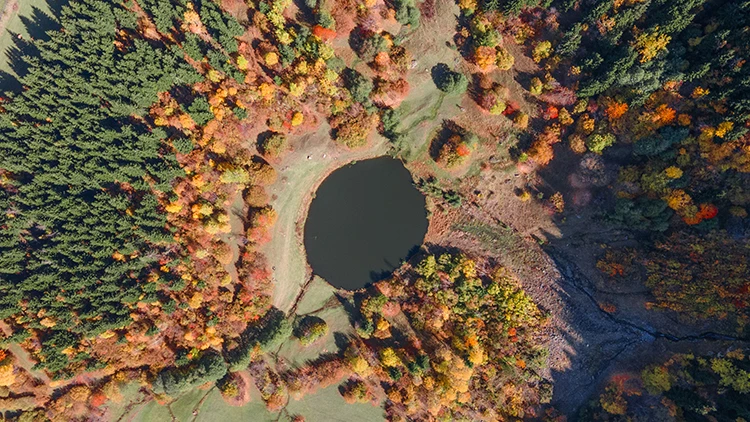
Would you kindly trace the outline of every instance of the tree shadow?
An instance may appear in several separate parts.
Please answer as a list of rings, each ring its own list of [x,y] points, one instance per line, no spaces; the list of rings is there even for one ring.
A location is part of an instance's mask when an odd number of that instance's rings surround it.
[[[357,26],[350,32],[348,40],[348,45],[352,50],[359,58],[359,52],[361,51],[365,41],[367,37],[367,35],[361,26]]]
[[[538,75],[533,73],[519,72],[514,72],[515,75],[514,78],[524,89],[525,91],[529,91],[531,86],[531,80]]]
[[[28,73],[29,65],[24,57],[36,57],[40,54],[38,50],[30,41],[25,39],[18,33],[12,31],[8,31],[12,39],[12,45],[7,48],[5,53],[8,64],[13,73],[19,78],[23,77]]]
[[[300,21],[308,22],[311,24],[315,24],[315,16],[313,8],[308,7],[307,0],[293,0],[293,2],[297,7],[299,12],[295,18]],[[324,0],[318,0],[318,3],[322,2]]]
[[[0,70],[0,91],[7,92],[18,92],[22,90],[22,85],[16,76],[5,71]]]
[[[51,12],[51,15],[55,17],[60,16],[63,8],[69,4],[69,0],[47,0],[47,5]]]
[[[12,43],[3,51],[9,67],[12,72],[0,71],[0,90],[4,92],[19,92],[23,88],[19,79],[28,74],[29,66],[25,57],[39,57],[39,51],[34,45],[33,40],[49,40],[48,31],[59,30],[61,27],[56,18],[67,4],[68,0],[48,0],[47,4],[51,14],[46,13],[34,5],[30,16],[18,16],[29,35],[28,39],[13,31],[8,31]]]
[[[334,343],[339,350],[340,351],[344,350],[348,345],[350,342],[349,336],[341,332],[335,332],[333,333]]]
[[[558,281],[552,285],[557,297],[557,302],[554,310],[547,307],[546,312],[554,312],[564,317],[557,331],[559,337],[556,347],[565,348],[560,352],[568,363],[567,367],[552,369],[551,376],[554,386],[551,404],[564,413],[574,417],[578,411],[620,365],[622,359],[638,357],[637,350],[645,351],[653,347],[654,338],[643,333],[632,327],[622,323],[605,311],[593,296],[595,289],[590,280],[583,276],[580,269],[571,258],[554,246],[548,246],[545,250],[554,263],[560,273]]]
[[[397,263],[391,262],[384,259],[383,263],[387,268],[391,268],[390,270],[376,271],[370,271],[369,276],[371,283],[374,283],[382,280],[387,279],[392,276],[397,269],[401,268],[404,263],[410,261],[414,255],[418,253],[421,247],[422,246],[417,244],[411,247],[405,256]],[[364,287],[366,287],[370,284],[369,284]]]
[[[616,199],[606,181],[590,181],[579,177],[585,160],[592,156],[574,154],[569,148],[557,145],[555,149],[555,159],[547,166],[537,172],[539,179],[536,189],[547,197],[550,192],[561,192],[566,202],[566,210],[554,218],[557,233],[542,231],[543,255],[555,272],[542,279],[542,287],[534,286],[540,280],[526,280],[524,286],[543,310],[551,315],[555,334],[550,340],[550,348],[557,357],[551,373],[554,389],[551,404],[574,420],[580,409],[616,374],[642,370],[645,364],[668,358],[674,353],[684,353],[698,347],[709,348],[726,347],[716,343],[674,340],[686,337],[697,337],[721,324],[716,322],[679,321],[675,312],[647,310],[647,303],[653,299],[643,284],[646,274],[636,274],[621,278],[620,285],[597,269],[597,261],[604,252],[600,250],[599,245],[622,247],[635,245],[646,236],[655,235],[643,227],[624,227],[604,223],[601,216],[611,209]],[[627,152],[612,149],[596,157],[613,170],[621,165]],[[586,202],[578,203],[582,191],[586,193]]]
[[[344,296],[339,293],[334,293],[335,298],[337,299],[343,308],[348,317],[351,326],[355,326],[356,322],[360,316],[358,308],[355,304],[351,299]]]
[[[24,16],[19,16],[19,18],[24,25],[31,39],[36,40],[49,40],[48,31],[57,31],[62,27],[57,20],[52,16],[46,13],[34,5],[30,17]]]

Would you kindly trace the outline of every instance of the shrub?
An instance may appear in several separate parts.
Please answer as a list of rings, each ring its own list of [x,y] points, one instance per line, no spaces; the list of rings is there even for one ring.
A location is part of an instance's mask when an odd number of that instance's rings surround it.
[[[672,384],[672,378],[667,368],[660,366],[650,366],[642,371],[641,376],[645,387],[648,392],[653,395],[658,395],[670,389]]]
[[[504,71],[510,70],[514,64],[515,60],[514,56],[509,53],[506,48],[500,47],[497,52],[496,59],[496,64],[499,70]]]
[[[260,136],[258,141],[260,152],[261,150],[262,154],[270,157],[277,157],[287,150],[287,140],[286,136],[280,133],[272,133],[262,138]]]
[[[432,77],[435,84],[441,91],[449,94],[458,93],[458,94],[463,93],[468,89],[468,80],[465,75],[459,72],[453,71],[444,63],[441,63],[432,68]]]
[[[586,141],[586,145],[589,150],[597,154],[601,154],[603,150],[610,146],[614,144],[616,139],[613,134],[600,134],[596,133],[588,137]]]
[[[344,72],[344,79],[347,89],[349,90],[354,101],[361,103],[369,103],[369,97],[373,89],[373,81],[364,76],[356,70],[348,68]]]
[[[304,345],[308,345],[328,333],[328,329],[327,323],[321,318],[313,316],[306,316],[300,320],[294,330],[294,334],[300,341]]]
[[[153,384],[153,390],[157,393],[163,393],[172,396],[191,389],[208,382],[213,382],[223,377],[227,373],[227,368],[226,364],[221,356],[211,351],[206,353],[196,361],[181,367],[172,367],[162,370],[157,376]]]

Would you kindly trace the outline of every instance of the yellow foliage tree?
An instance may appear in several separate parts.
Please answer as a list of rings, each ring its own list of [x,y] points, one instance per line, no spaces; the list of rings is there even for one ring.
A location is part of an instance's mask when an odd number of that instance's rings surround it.
[[[474,58],[475,62],[483,71],[487,71],[491,69],[495,64],[496,58],[496,53],[494,48],[486,46],[480,46],[475,50],[474,54]]]
[[[658,32],[658,27],[651,32],[647,33],[643,33],[637,37],[635,44],[636,49],[640,55],[640,62],[645,63],[651,61],[661,51],[665,49],[671,40],[670,36]]]
[[[89,387],[84,385],[76,385],[69,390],[68,394],[71,399],[75,402],[82,403],[86,402],[91,395],[91,391]]]
[[[401,359],[400,359],[393,348],[389,347],[384,349],[380,352],[380,359],[382,364],[387,367],[397,367],[402,365]]]
[[[505,48],[501,47],[497,49],[496,60],[496,64],[499,70],[504,71],[510,70],[513,66],[515,62],[514,56],[509,53]]]
[[[673,166],[671,166],[664,170],[666,171],[665,172],[666,176],[670,178],[671,179],[677,179],[683,176],[683,172],[680,168]]]
[[[15,381],[14,368],[12,364],[8,364],[0,366],[0,387],[7,387],[12,385]]]
[[[542,60],[549,57],[552,51],[552,45],[550,41],[546,40],[537,44],[534,48],[532,55],[535,62],[538,63]]]
[[[264,59],[265,63],[269,66],[273,66],[277,64],[279,62],[278,57],[278,55],[274,52],[269,52],[265,54]]]

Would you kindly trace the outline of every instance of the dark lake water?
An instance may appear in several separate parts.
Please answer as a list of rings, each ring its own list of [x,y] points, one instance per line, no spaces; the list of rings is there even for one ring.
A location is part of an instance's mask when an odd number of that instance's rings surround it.
[[[428,226],[424,196],[413,186],[411,175],[398,160],[386,157],[381,157],[355,163],[336,170],[321,184],[311,204],[305,227],[304,239],[308,260],[314,272],[336,287],[356,290],[396,269],[404,259],[422,243]]]

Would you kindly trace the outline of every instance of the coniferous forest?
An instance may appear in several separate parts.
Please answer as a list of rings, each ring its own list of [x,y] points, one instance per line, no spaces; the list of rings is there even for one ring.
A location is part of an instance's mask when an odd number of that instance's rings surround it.
[[[34,7],[33,19],[18,15],[17,1],[4,3],[0,29],[9,31],[0,96],[0,411],[5,421],[172,420],[750,420],[750,0],[50,0],[47,11]],[[358,291],[333,288],[308,264],[303,243],[306,210],[331,171],[357,161],[388,155],[402,162],[425,198],[429,225],[422,244]],[[20,35],[2,26],[5,18],[22,20],[30,30]]]

